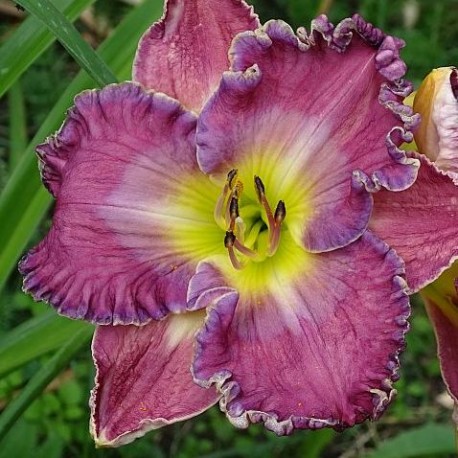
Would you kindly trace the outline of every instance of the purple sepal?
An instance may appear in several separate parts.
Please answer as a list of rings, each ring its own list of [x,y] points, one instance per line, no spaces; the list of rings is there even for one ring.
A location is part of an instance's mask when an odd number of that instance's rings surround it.
[[[214,388],[206,390],[193,383],[190,367],[193,353],[194,333],[202,324],[204,315],[201,311],[179,315],[171,315],[167,319],[142,326],[104,326],[97,329],[93,340],[92,351],[97,373],[90,400],[91,412],[90,428],[97,445],[105,447],[116,447],[129,443],[151,430],[196,416],[217,402],[220,397]]]

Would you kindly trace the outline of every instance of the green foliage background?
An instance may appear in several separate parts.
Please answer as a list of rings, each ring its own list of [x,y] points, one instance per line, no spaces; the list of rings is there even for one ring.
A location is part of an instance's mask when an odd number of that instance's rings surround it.
[[[99,61],[86,43],[69,29],[53,9],[41,8],[47,3],[28,0],[18,2],[28,11],[16,11],[12,2],[0,0],[0,409],[0,457],[74,458],[87,457],[184,457],[220,458],[225,457],[352,457],[384,458],[423,457],[442,458],[455,456],[451,410],[437,399],[445,392],[436,358],[434,336],[420,301],[415,298],[407,351],[403,354],[401,379],[397,384],[398,398],[379,422],[365,424],[339,434],[331,430],[299,432],[289,438],[278,438],[257,425],[245,431],[235,430],[216,407],[192,420],[153,432],[132,444],[116,450],[96,450],[88,433],[88,397],[94,375],[89,349],[92,326],[57,317],[47,306],[35,303],[21,292],[21,280],[16,272],[16,265],[21,255],[45,234],[50,224],[51,198],[40,184],[37,163],[33,153],[35,145],[58,128],[75,94],[84,89],[130,78],[130,68],[137,41],[142,32],[162,14],[162,0],[144,0],[137,6],[122,0],[56,0],[51,3],[69,19],[103,58]],[[408,44],[402,54],[409,67],[409,78],[417,84],[434,67],[458,64],[458,1],[398,0],[252,0],[262,20],[282,17],[294,26],[307,25],[318,12],[326,11],[334,23],[356,11],[387,32],[404,38]],[[90,19],[78,19],[86,8],[91,8]],[[36,15],[53,28],[52,19],[59,25],[50,32]],[[54,40],[56,34],[66,48]]]

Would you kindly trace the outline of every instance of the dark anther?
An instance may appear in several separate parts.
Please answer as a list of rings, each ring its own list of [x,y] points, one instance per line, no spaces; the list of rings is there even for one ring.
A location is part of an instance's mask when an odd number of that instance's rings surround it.
[[[284,220],[286,216],[286,207],[283,201],[281,200],[280,200],[277,205],[274,215],[274,219],[277,225],[278,224],[279,224],[284,221]]]
[[[263,196],[265,195],[265,188],[263,183],[261,179],[257,176],[255,176],[254,179],[255,187],[258,199],[261,201]]]
[[[235,220],[239,215],[238,198],[236,197],[232,197],[230,203],[229,212],[230,210],[230,218],[231,220]]]
[[[232,248],[234,245],[236,238],[236,237],[233,232],[234,231],[226,231],[226,234],[224,238],[224,246],[227,248]]]
[[[230,189],[234,188],[233,187],[233,181],[237,174],[237,169],[233,169],[229,171],[227,175],[227,181]]]
[[[453,68],[450,75],[450,81],[452,92],[455,98],[458,102],[458,70],[455,68]]]

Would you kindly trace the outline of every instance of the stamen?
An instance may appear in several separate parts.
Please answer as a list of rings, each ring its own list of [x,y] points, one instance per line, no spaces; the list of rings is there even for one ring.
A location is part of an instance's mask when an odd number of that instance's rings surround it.
[[[275,224],[277,225],[281,224],[284,220],[286,216],[286,208],[284,202],[280,200],[277,205],[274,215]]]
[[[232,264],[235,269],[240,270],[243,268],[234,251],[234,245],[236,242],[236,238],[233,232],[231,231],[226,231],[226,234],[224,240],[224,244],[225,246],[228,250],[229,257]]]
[[[254,178],[256,192],[257,192],[258,199],[265,211],[267,219],[269,234],[273,231],[275,227],[275,222],[273,214],[270,206],[267,200],[265,193],[265,187],[261,179],[257,175]]]
[[[274,216],[275,225],[273,231],[269,233],[269,244],[268,255],[271,256],[277,251],[279,244],[281,232],[281,225],[284,220],[286,216],[286,207],[283,201],[281,199],[277,205]]]
[[[234,185],[234,180],[237,175],[237,169],[232,169],[227,175],[226,182],[220,195],[217,201],[214,212],[214,219],[220,226],[221,224],[225,225],[225,221],[226,201],[229,195],[229,191],[233,189]]]
[[[236,219],[239,217],[238,197],[233,196],[230,201],[229,208],[230,228],[231,231],[234,231]]]
[[[230,189],[232,189],[234,180],[237,175],[238,171],[237,169],[232,169],[227,175],[227,183]]]
[[[234,243],[234,247],[241,253],[253,259],[258,257],[258,253],[255,251],[247,247],[237,239],[235,239]]]

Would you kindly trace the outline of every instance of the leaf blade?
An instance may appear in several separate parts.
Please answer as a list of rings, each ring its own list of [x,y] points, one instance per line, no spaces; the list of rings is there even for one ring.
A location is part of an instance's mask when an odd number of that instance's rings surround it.
[[[117,82],[117,79],[108,66],[81,36],[71,22],[67,20],[64,14],[60,11],[48,0],[17,0],[17,3],[21,5],[42,21],[52,32],[69,53],[76,61],[94,80],[99,86]]]
[[[71,105],[74,94],[91,87],[91,78],[82,70],[67,88],[51,111],[39,130],[31,141],[18,164],[0,195],[0,256],[0,292],[4,286],[19,257],[29,242],[40,221],[44,216],[52,201],[51,197],[42,186],[39,175],[37,162],[34,152],[35,146],[53,131],[58,129],[63,119],[63,113]],[[162,13],[162,2],[158,0],[146,0],[143,4],[133,10],[120,24],[108,39],[100,46],[99,51],[103,59],[108,62],[116,73],[123,77],[129,72],[138,41],[143,31],[152,22]]]
[[[50,311],[26,321],[9,332],[0,339],[0,378],[27,363],[51,351],[59,348],[68,341],[68,336],[87,328],[93,329],[93,326],[84,322],[72,320],[58,316],[55,312]]]
[[[17,420],[35,398],[37,398],[50,382],[66,367],[69,362],[89,340],[92,334],[92,328],[84,328],[76,332],[60,350],[33,376],[25,387],[21,392],[5,409],[0,416],[0,439],[4,437]]]
[[[30,16],[22,23],[5,43],[0,48],[0,97],[9,90],[14,83],[21,75],[55,40],[54,36],[38,18]],[[74,21],[81,13],[86,8],[95,2],[95,0],[55,0],[56,5],[61,9],[69,20]]]

